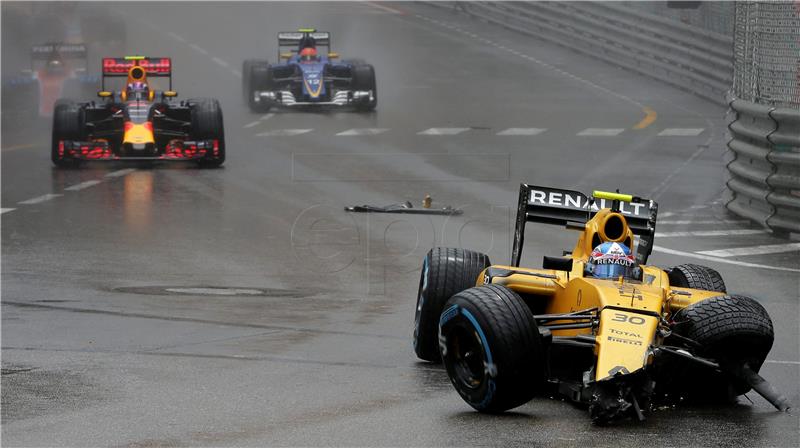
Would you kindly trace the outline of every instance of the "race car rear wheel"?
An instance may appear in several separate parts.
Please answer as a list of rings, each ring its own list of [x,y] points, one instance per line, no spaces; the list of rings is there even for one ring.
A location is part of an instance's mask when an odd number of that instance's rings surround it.
[[[445,302],[457,293],[474,286],[480,273],[490,265],[488,256],[478,252],[457,248],[449,248],[435,247],[429,251],[423,262],[418,291],[413,338],[414,350],[420,359],[438,363],[440,357],[437,339],[439,319]]]
[[[274,77],[272,68],[266,61],[252,60],[249,72],[249,85],[247,93],[248,104],[252,112],[265,113],[273,106],[271,101],[263,99],[257,102],[254,95],[255,91],[272,91],[276,90],[273,81]]]
[[[216,167],[222,165],[226,159],[224,128],[222,110],[217,99],[199,99],[192,105],[191,112],[192,138],[199,141],[204,140],[215,140],[216,154],[210,153],[206,158],[199,161],[201,166],[212,167]]]
[[[77,141],[84,140],[85,134],[85,111],[78,105],[72,101],[62,99],[57,101],[54,109],[52,135],[51,150],[51,159],[54,165],[61,167],[75,166],[80,162],[64,155],[61,143],[66,140],[72,140]]]
[[[712,359],[720,363],[723,373],[719,374],[701,366],[689,365],[683,373],[689,396],[697,400],[730,400],[750,390],[750,386],[728,373],[745,364],[755,372],[759,371],[771,348],[774,340],[773,324],[766,310],[754,299],[740,295],[714,297],[691,305],[679,311],[674,318],[674,332],[698,343],[699,347],[693,349],[698,355]]]
[[[353,90],[360,91],[372,91],[372,97],[367,101],[357,104],[356,108],[360,111],[371,111],[375,109],[378,101],[376,79],[374,67],[368,64],[361,65],[356,65],[352,67],[353,75]]]
[[[693,264],[685,264],[673,267],[668,273],[670,285],[681,287],[726,293],[726,287],[722,276],[715,270],[705,266]]]
[[[519,295],[512,290],[500,285],[484,285],[465,290],[455,295],[447,302],[440,318],[440,347],[442,358],[451,382],[464,400],[478,411],[490,413],[502,412],[521,405],[532,399],[544,384],[546,368],[543,342],[532,313]]]

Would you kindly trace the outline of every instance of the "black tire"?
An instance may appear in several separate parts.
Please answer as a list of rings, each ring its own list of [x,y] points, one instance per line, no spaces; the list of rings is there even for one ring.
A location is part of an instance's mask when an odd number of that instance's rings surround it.
[[[265,113],[271,108],[272,104],[270,101],[263,101],[256,102],[253,94],[255,90],[266,90],[270,91],[275,90],[273,70],[266,60],[252,60],[249,72],[249,86],[247,96],[248,104],[252,112]]]
[[[198,99],[192,104],[191,111],[192,139],[197,140],[216,140],[218,147],[217,155],[210,154],[199,162],[201,166],[210,167],[217,167],[223,164],[226,158],[224,128],[222,110],[219,103],[216,99]]]
[[[706,266],[691,264],[685,264],[673,267],[668,273],[670,285],[680,287],[712,291],[726,293],[726,287],[722,276],[715,270]]]
[[[63,156],[59,154],[59,142],[65,140],[72,140],[79,141],[85,139],[85,113],[84,109],[73,101],[60,99],[56,103],[54,109],[51,148],[51,160],[56,167],[66,167],[79,165],[79,161]]]
[[[360,111],[371,111],[375,109],[377,105],[378,99],[376,79],[374,67],[368,64],[359,65],[353,66],[353,90],[364,91],[372,91],[373,95],[371,99],[365,102],[356,105],[356,109]]]
[[[479,274],[491,264],[487,255],[473,251],[457,248],[445,248],[437,247],[430,250],[426,256],[423,263],[418,291],[413,338],[413,343],[415,352],[419,358],[428,361],[437,362],[441,359],[438,346],[438,331],[439,319],[445,303],[454,295],[464,290],[475,286]]]
[[[529,401],[542,389],[546,372],[543,342],[531,311],[516,292],[500,285],[483,285],[460,292],[448,300],[440,319],[440,347],[444,364],[453,385],[464,400],[478,411],[490,413],[502,412],[519,406]]]
[[[725,373],[746,363],[754,372],[758,372],[772,346],[774,339],[773,324],[766,310],[754,299],[739,295],[714,297],[691,305],[676,313],[674,331],[679,334],[700,344],[699,348],[692,349],[696,354],[717,361]],[[685,373],[690,396],[694,399],[716,401],[728,401],[749,391],[750,387],[744,382],[728,374],[716,374],[704,368],[691,365]]]

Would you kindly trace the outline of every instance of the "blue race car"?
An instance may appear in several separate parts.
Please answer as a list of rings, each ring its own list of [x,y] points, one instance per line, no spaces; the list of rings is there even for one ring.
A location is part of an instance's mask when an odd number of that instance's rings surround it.
[[[244,98],[253,112],[264,112],[275,106],[297,107],[304,106],[350,106],[360,111],[373,111],[377,104],[377,91],[374,67],[359,59],[343,60],[339,62],[333,62],[339,55],[330,51],[330,33],[317,31],[313,29],[301,29],[296,32],[282,32],[278,34],[280,63],[269,64],[267,60],[252,59],[244,61],[242,73]]]

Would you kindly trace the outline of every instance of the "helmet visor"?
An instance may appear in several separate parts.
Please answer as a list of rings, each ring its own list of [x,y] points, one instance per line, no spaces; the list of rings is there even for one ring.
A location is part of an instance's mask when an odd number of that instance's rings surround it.
[[[608,279],[615,279],[620,277],[629,278],[634,278],[634,267],[630,266],[624,266],[620,264],[594,264],[591,268],[592,274],[595,278]]]

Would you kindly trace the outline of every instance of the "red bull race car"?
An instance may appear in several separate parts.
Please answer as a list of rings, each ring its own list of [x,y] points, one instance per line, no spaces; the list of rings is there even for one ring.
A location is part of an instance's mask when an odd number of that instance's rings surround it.
[[[330,33],[317,31],[313,29],[301,29],[296,32],[282,32],[278,34],[279,58],[285,62],[270,65],[267,60],[251,59],[243,63],[243,92],[250,109],[255,112],[264,112],[275,106],[290,107],[349,106],[361,111],[373,111],[377,105],[377,88],[374,67],[359,59],[353,59],[334,62],[339,56],[330,50],[331,40]]]
[[[193,99],[182,101],[176,101],[177,92],[172,89],[172,62],[170,58],[152,58],[141,56],[129,56],[122,58],[103,58],[102,63],[102,90],[97,93],[100,100],[80,103],[68,100],[59,100],[56,104],[53,117],[51,159],[56,166],[76,165],[83,161],[135,160],[195,161],[203,166],[221,166],[225,160],[225,143],[222,110],[217,99]],[[114,79],[125,79],[125,84],[118,90],[107,90],[107,84]],[[166,89],[160,90],[152,78],[168,78]]]

